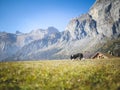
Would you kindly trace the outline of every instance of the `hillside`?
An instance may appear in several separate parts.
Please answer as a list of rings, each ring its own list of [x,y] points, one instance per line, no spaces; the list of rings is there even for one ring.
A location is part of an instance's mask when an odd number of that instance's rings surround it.
[[[100,50],[101,52],[110,53],[115,56],[119,56],[120,58],[120,39],[115,39],[117,40],[107,41],[107,43],[103,45],[103,46]]]
[[[115,58],[111,59],[91,60],[76,61],[64,60],[58,60],[46,61],[48,60],[42,61],[31,61],[13,62],[0,62],[0,90],[107,90],[105,89],[112,90],[119,90],[120,88],[120,58]]]

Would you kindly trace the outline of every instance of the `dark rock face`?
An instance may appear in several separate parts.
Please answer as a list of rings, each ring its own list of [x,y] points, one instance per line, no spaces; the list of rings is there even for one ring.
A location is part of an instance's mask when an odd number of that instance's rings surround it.
[[[115,35],[119,36],[120,34],[120,33],[117,32],[120,32],[120,17],[119,20],[115,22],[114,23],[112,27],[113,35]]]

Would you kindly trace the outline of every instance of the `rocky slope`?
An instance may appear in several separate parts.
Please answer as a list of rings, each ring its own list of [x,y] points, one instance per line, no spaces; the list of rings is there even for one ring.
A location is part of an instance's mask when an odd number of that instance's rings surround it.
[[[59,33],[59,32],[56,28],[52,27],[48,27],[47,29],[41,29],[33,30],[29,33],[18,35],[17,36],[17,44],[18,44],[22,47],[27,44],[31,43],[32,41],[41,39],[45,38],[50,35],[52,34]]]
[[[53,27],[49,27],[49,28],[45,30],[43,29],[34,30],[29,33],[22,33],[18,31],[17,30],[15,34],[4,32],[0,32],[0,60],[2,60],[6,58],[9,58],[13,55],[20,50],[21,50],[21,48],[36,40],[40,40],[41,39],[46,38],[50,35],[53,36],[51,35],[55,36],[53,35],[60,32],[55,28]],[[31,48],[33,48],[32,46]]]
[[[102,34],[110,38],[112,37],[116,37],[120,35],[120,1],[118,0],[96,0],[95,4],[93,5],[89,12],[89,13],[92,17],[97,23],[97,29],[98,33]]]
[[[96,1],[92,7],[90,9],[88,13],[75,18],[70,21],[65,29],[66,30],[62,32],[58,32],[55,28],[48,28],[48,30],[42,30],[42,29],[35,31],[33,31],[28,34],[17,35],[17,46],[19,46],[22,48],[16,52],[11,58],[7,58],[6,60],[10,60],[8,59],[15,60],[31,60],[50,59],[60,59],[69,58],[69,57],[71,54],[80,52],[84,53],[84,56],[87,57],[91,56],[91,54],[101,50],[102,52],[101,48],[104,47],[107,42],[113,40],[120,38],[120,1],[118,0],[96,0]],[[119,46],[117,49],[119,50]],[[49,29],[50,29],[50,33],[49,30]]]
[[[120,38],[120,1],[118,0],[96,0],[95,4],[92,6],[88,13],[75,18],[70,21],[65,30],[61,38],[64,40],[68,41],[67,44],[64,45],[64,49],[63,49],[58,53],[56,54],[63,56],[64,58],[64,54],[66,57],[67,55],[70,56],[70,54],[79,52],[83,52],[86,57],[86,53],[88,54],[89,52],[89,55],[95,52],[100,51],[100,47],[101,49],[107,42],[108,41],[114,40]]]
[[[10,56],[17,52],[19,49],[19,48],[16,44],[16,37],[18,37],[14,34],[4,32],[0,32],[0,60],[5,59],[5,58]]]
[[[68,31],[69,31],[70,34],[73,40],[74,39],[77,40],[75,39],[79,40],[86,37],[94,37],[98,34],[96,25],[96,21],[92,18],[92,16],[88,14],[85,14],[81,16],[73,19],[70,21],[65,30]]]

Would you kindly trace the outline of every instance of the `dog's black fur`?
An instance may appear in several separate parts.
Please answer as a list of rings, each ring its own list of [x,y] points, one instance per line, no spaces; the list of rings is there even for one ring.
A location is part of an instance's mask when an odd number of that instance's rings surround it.
[[[80,59],[80,61],[83,57],[83,54],[81,53],[76,53],[78,54],[71,55],[70,57],[71,61],[73,59]]]

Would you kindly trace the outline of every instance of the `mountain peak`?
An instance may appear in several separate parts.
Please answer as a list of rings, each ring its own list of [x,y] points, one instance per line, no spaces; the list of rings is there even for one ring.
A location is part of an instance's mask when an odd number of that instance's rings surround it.
[[[48,34],[52,34],[60,32],[57,30],[59,29],[55,29],[57,28],[51,26],[51,27],[46,28],[48,29],[39,29],[33,30],[29,33],[34,34],[42,34],[40,33]]]
[[[47,30],[48,33],[51,34],[58,33],[59,32],[58,29],[57,29],[54,27],[48,27]]]
[[[15,34],[18,35],[24,34],[23,33],[17,30]]]
[[[45,33],[45,30],[43,29],[36,29],[34,30],[33,30],[29,33],[36,34]]]

